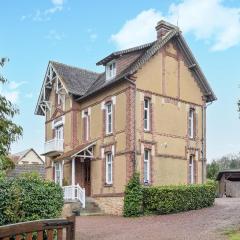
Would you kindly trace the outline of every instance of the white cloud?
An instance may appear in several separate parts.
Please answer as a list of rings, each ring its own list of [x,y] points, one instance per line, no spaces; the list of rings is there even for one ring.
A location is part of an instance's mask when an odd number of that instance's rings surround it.
[[[9,88],[12,90],[16,89],[23,85],[27,83],[26,81],[19,82],[11,81],[9,84]]]
[[[33,92],[29,92],[31,93],[27,93],[25,96],[25,97],[30,99],[33,98]]]
[[[18,102],[19,98],[19,91],[14,91],[10,92],[4,91],[3,90],[2,95],[6,97],[6,99],[10,101],[11,103],[16,104]]]
[[[198,39],[204,40],[205,42],[210,44],[212,50],[223,50],[234,46],[240,43],[240,8],[229,7],[224,5],[224,0],[183,0],[177,4],[171,4],[168,11],[168,14],[164,15],[160,12],[153,9],[143,11],[134,18],[126,22],[118,33],[111,36],[111,40],[115,42],[119,49],[126,48],[138,45],[156,39],[156,35],[154,27],[160,19],[164,19],[174,24],[178,24],[181,29],[184,33],[191,33]]]
[[[51,40],[55,40],[59,41],[63,39],[65,37],[64,33],[58,33],[55,29],[51,29],[45,37],[46,38]]]
[[[87,31],[89,35],[90,40],[93,42],[97,39],[98,35],[95,33],[93,29],[89,28],[88,27]]]
[[[51,0],[51,2],[55,5],[63,5],[64,4],[64,0]]]
[[[41,22],[50,21],[52,15],[63,10],[64,0],[53,0],[51,1],[53,5],[53,6],[44,10],[39,10],[39,9],[34,12],[36,13],[21,16],[20,20],[23,21],[29,19],[30,19],[37,22]]]
[[[115,42],[116,43],[118,48],[122,49],[136,46],[137,45],[153,41],[156,37],[156,33],[155,32],[154,27],[158,21],[162,18],[162,14],[153,9],[148,9],[150,10],[143,11],[139,14],[133,19],[129,20],[124,24],[122,28],[118,33],[111,36],[111,40]]]

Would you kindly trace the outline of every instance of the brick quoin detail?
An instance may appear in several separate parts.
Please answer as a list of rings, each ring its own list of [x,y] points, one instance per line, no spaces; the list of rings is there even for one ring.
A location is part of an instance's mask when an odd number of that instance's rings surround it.
[[[134,154],[135,148],[135,89],[134,87],[130,87],[126,92],[126,131],[125,129],[126,137],[126,151],[130,153],[125,154],[126,158],[126,181],[127,183],[133,174],[134,170],[135,152]]]

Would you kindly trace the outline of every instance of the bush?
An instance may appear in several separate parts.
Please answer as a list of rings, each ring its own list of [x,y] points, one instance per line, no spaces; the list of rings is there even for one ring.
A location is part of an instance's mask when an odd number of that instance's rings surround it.
[[[6,178],[0,179],[0,225],[42,219],[53,218],[58,217],[61,213],[63,205],[63,193],[61,187],[53,182],[43,180],[35,174],[27,174],[11,180]]]
[[[144,212],[146,213],[163,214],[174,213],[202,208],[212,206],[214,202],[215,196],[215,185],[212,183],[205,184],[191,185],[171,186],[149,187],[143,187],[143,204]]]
[[[140,181],[140,177],[138,173],[135,173],[132,178],[127,185],[125,189],[124,205],[124,209],[123,214],[125,217],[136,216],[141,216],[139,215],[143,214],[143,190]]]

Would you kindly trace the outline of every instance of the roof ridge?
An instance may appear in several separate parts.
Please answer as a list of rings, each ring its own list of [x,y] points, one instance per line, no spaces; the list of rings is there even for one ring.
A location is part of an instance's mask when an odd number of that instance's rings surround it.
[[[73,68],[84,71],[98,75],[102,74],[88,69],[78,67],[63,63],[52,60],[48,61],[51,63],[54,63],[62,65],[68,67]]]

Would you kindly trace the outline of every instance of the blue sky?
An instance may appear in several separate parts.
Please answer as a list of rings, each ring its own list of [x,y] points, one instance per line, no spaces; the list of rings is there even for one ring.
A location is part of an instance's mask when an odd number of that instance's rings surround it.
[[[0,13],[0,56],[10,58],[10,62],[5,66],[2,72],[9,80],[10,84],[0,90],[1,94],[5,94],[10,99],[19,107],[21,114],[14,119],[24,128],[24,134],[22,139],[12,146],[12,152],[19,151],[33,146],[40,154],[43,150],[44,136],[44,117],[34,115],[34,111],[40,89],[49,59],[97,71],[103,71],[94,64],[106,55],[113,51],[154,40],[155,36],[154,27],[157,21],[163,18],[180,26],[188,43],[217,96],[218,100],[209,106],[207,114],[207,142],[208,160],[229,153],[236,153],[240,151],[240,121],[236,103],[240,95],[240,1],[234,0],[223,1],[219,0],[183,0],[179,1],[141,0],[104,1],[58,0],[44,0],[38,1],[20,0],[10,0],[1,2]]]

